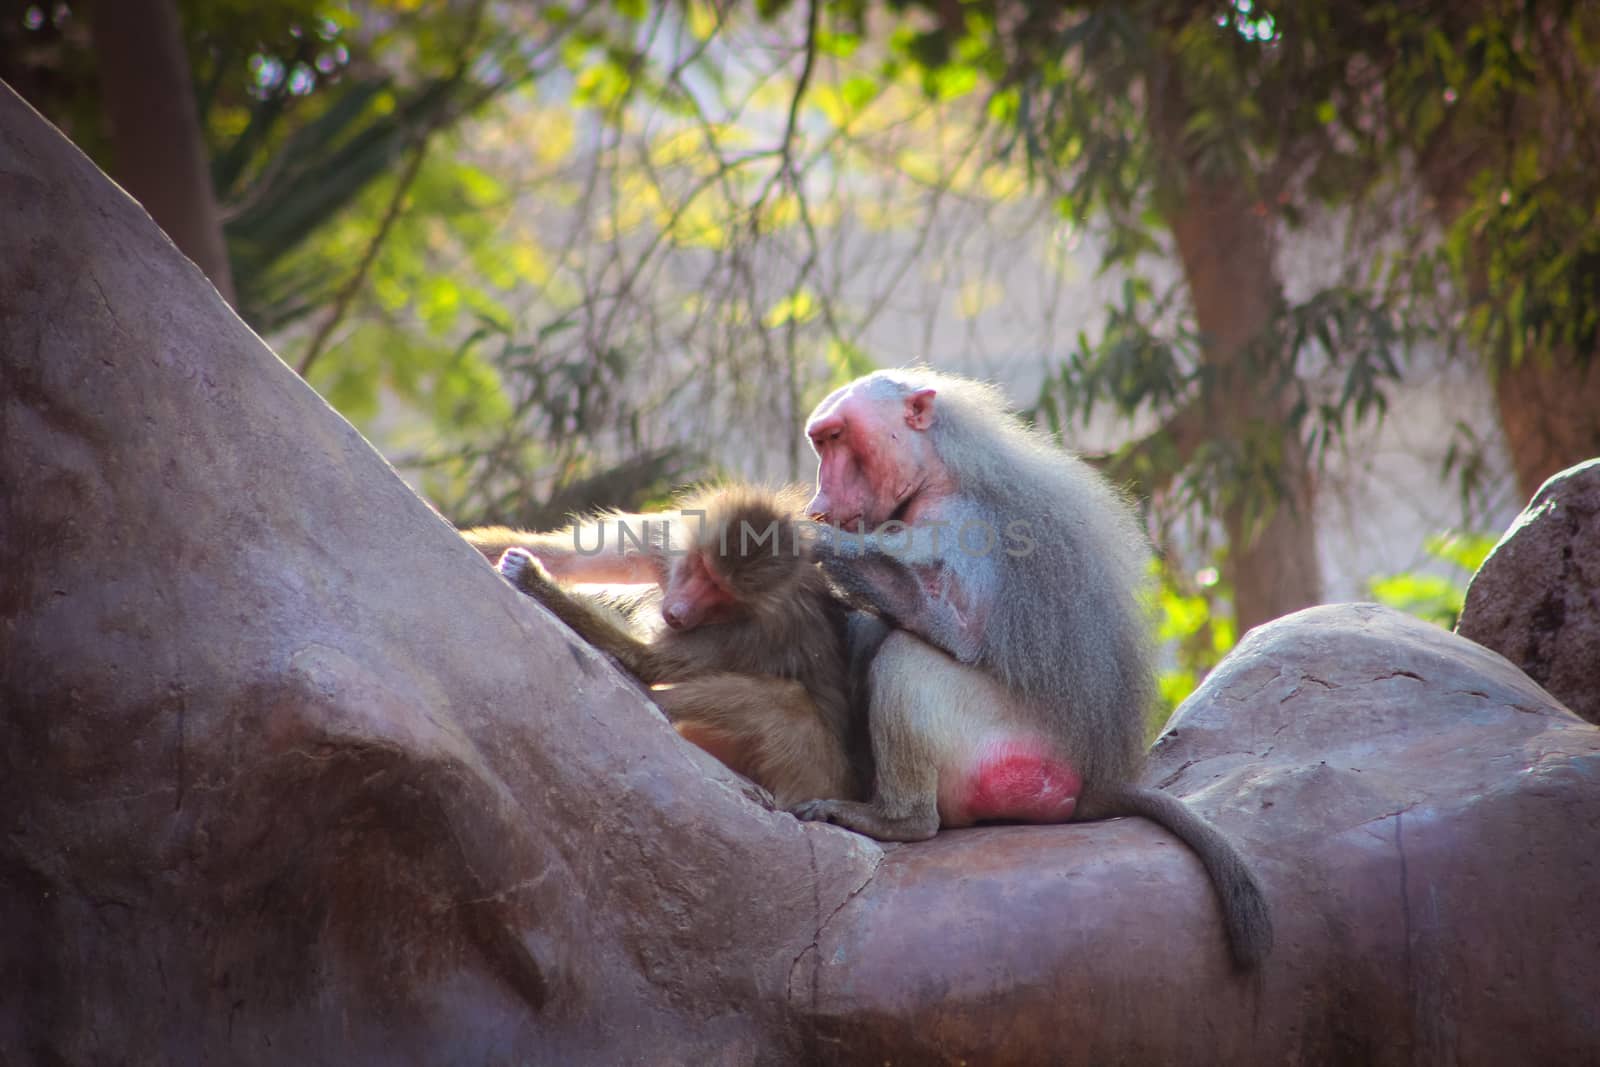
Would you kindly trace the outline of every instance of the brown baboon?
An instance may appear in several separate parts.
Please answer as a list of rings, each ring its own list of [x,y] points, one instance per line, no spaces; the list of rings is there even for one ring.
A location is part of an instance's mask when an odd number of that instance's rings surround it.
[[[613,657],[645,685],[682,735],[765,788],[783,808],[814,798],[864,798],[869,764],[863,715],[852,713],[849,614],[813,561],[809,525],[802,516],[803,491],[772,492],[743,485],[708,489],[686,498],[675,511],[652,515],[605,514],[553,533],[529,534],[497,527],[468,530],[464,536],[488,555],[498,554],[500,572],[522,591],[539,600],[584,639]],[[617,606],[564,588],[555,576],[571,581],[653,580],[659,587],[659,622],[652,618],[648,600]]]

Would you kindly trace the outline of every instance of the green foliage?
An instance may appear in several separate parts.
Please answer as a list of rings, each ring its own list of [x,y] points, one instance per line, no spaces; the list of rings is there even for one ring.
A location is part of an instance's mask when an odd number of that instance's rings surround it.
[[[987,90],[997,157],[1023,159],[1036,183],[1055,192],[1064,219],[1094,221],[1105,250],[1101,267],[1130,271],[1136,280],[1098,342],[1083,338],[1052,375],[1038,406],[1057,428],[1105,403],[1117,414],[1167,420],[1190,410],[1227,410],[1219,400],[1247,391],[1288,393],[1280,431],[1298,437],[1315,460],[1387,414],[1387,398],[1419,339],[1467,342],[1493,367],[1566,352],[1587,360],[1600,343],[1600,230],[1600,113],[1594,106],[1593,71],[1600,58],[1600,8],[1506,0],[1465,7],[1395,3],[1260,5],[1248,0],[1201,7],[1162,0],[1140,4],[1002,5],[996,0],[948,4],[916,0],[893,8],[913,13],[886,35],[885,80],[910,71],[931,94]],[[1344,277],[1298,304],[1277,307],[1240,367],[1223,376],[1179,293],[1158,296],[1138,280],[1148,257],[1170,256],[1169,223],[1208,183],[1244,193],[1269,226],[1293,229],[1325,207],[1341,213],[1361,242]],[[1186,497],[1217,513],[1227,497],[1271,496],[1280,477],[1250,444],[1208,453],[1150,443],[1136,458],[1158,486],[1178,478]],[[1474,434],[1457,434],[1449,466],[1460,478],[1464,501],[1478,488],[1483,446]],[[830,3],[833,23],[856,37],[868,32],[868,4]]]
[[[1425,551],[1429,557],[1445,565],[1448,574],[1409,572],[1373,578],[1368,583],[1369,595],[1375,600],[1448,629],[1455,628],[1465,598],[1466,586],[1496,544],[1495,537],[1455,531],[1432,536],[1425,543]]]
[[[1474,17],[1444,15],[1396,5],[1376,7],[1372,17],[1385,31],[1384,124],[1371,140],[1375,153],[1421,152],[1421,174],[1430,195],[1448,208],[1443,242],[1420,240],[1418,254],[1403,258],[1413,291],[1423,297],[1438,293],[1445,278],[1467,303],[1467,338],[1496,366],[1567,351],[1587,360],[1600,342],[1600,310],[1593,299],[1600,276],[1600,236],[1591,222],[1600,200],[1600,151],[1595,138],[1597,115],[1589,85],[1600,50],[1600,12],[1583,5],[1542,6],[1510,1],[1487,5]],[[1341,108],[1340,124],[1347,128],[1364,117],[1348,105]]]
[[[1117,476],[1201,516],[1239,515],[1259,529],[1298,472],[1294,442],[1318,461],[1379,419],[1417,341],[1466,336],[1503,364],[1600,342],[1600,163],[1590,82],[1600,51],[1600,15],[1579,5],[1260,4],[1113,4],[828,0],[819,10],[785,1],[526,5],[420,0],[180,0],[243,315],[298,363],[314,350],[309,379],[369,431],[379,412],[403,422],[443,500],[478,510],[600,479],[606,465],[587,453],[627,451],[653,398],[625,395],[623,368],[672,400],[720,377],[740,402],[800,401],[873,365],[861,342],[870,311],[828,289],[828,214],[868,167],[891,167],[938,196],[998,204],[1026,188],[1055,202],[1061,232],[1092,229],[1102,262],[1128,279],[1103,332],[1056,353],[1037,402],[1038,419],[1059,435],[1100,413],[1156,428],[1113,458]],[[1276,302],[1259,334],[1225,360],[1197,322],[1186,288],[1156,285],[1152,259],[1172,259],[1174,223],[1192,196],[1227,188],[1271,231],[1295,228],[1325,206],[1355,217],[1375,208],[1400,249],[1355,250],[1353,265],[1303,299]],[[460,134],[463,120],[542,78],[550,99],[520,94],[499,127],[555,174],[537,193],[586,224],[562,246],[512,210],[522,190],[481,160],[491,154]],[[71,0],[33,30],[0,29],[0,50],[26,56],[60,89],[53,115],[95,151],[81,40],[52,21],[88,6]],[[892,196],[847,220],[875,230],[909,230],[920,206]],[[1462,432],[1448,462],[1466,489],[1484,472],[1481,441]],[[952,167],[951,125],[982,132],[986,158]],[[996,299],[986,278],[959,277],[958,313],[975,314]],[[879,160],[855,140],[862,130],[916,129]],[[778,46],[737,36],[761,21],[806,32]],[[904,99],[917,94],[960,122],[925,121]],[[1274,400],[1238,414],[1228,401],[1247,392]],[[705,361],[690,376],[669,362],[686,349]],[[1394,204],[1449,204],[1418,217]]]
[[[1409,352],[1424,332],[1403,314],[1402,300],[1363,276],[1349,276],[1296,304],[1283,301],[1271,276],[1238,300],[1271,309],[1254,336],[1225,346],[1199,328],[1191,290],[1178,286],[1160,293],[1148,277],[1151,259],[1171,257],[1172,230],[1194,198],[1242,190],[1245,215],[1294,225],[1301,209],[1284,163],[1304,159],[1299,173],[1361,156],[1362,144],[1336,148],[1327,130],[1342,114],[1332,97],[1345,75],[1313,46],[1322,37],[1348,32],[1361,17],[1331,10],[1280,12],[1239,0],[1220,9],[1161,2],[1131,6],[1082,3],[1004,9],[992,0],[962,4],[959,16],[931,1],[906,5],[926,16],[899,24],[887,37],[886,80],[910,71],[934,98],[987,88],[995,157],[1021,160],[1036,184],[1054,193],[1061,216],[1071,224],[1092,218],[1102,252],[1100,269],[1125,274],[1124,291],[1097,340],[1083,333],[1047,377],[1035,404],[1039,419],[1059,435],[1106,407],[1121,419],[1155,422],[1156,432],[1118,456],[1117,471],[1147,493],[1171,487],[1174,505],[1221,518],[1237,536],[1255,537],[1299,477],[1302,455],[1319,462],[1355,429],[1381,419]],[[833,20],[860,34],[869,22],[858,6],[838,5]],[[1347,197],[1361,187],[1346,176],[1340,192]]]
[[[1217,397],[1273,380],[1287,401],[1286,411],[1272,420],[1236,420],[1226,435],[1211,426],[1205,440],[1180,449],[1165,428],[1128,446],[1119,457],[1116,473],[1140,486],[1171,485],[1182,504],[1206,516],[1241,507],[1249,527],[1260,526],[1284,496],[1282,448],[1285,435],[1303,439],[1316,459],[1343,445],[1355,428],[1372,425],[1388,411],[1387,393],[1401,380],[1402,358],[1425,332],[1409,324],[1392,306],[1346,286],[1317,291],[1300,304],[1283,307],[1268,329],[1243,353],[1238,368],[1226,377],[1206,361],[1202,339],[1176,288],[1158,296],[1148,281],[1135,275],[1124,282],[1122,303],[1109,308],[1105,328],[1096,342],[1080,331],[1074,348],[1042,384],[1034,406],[1039,419],[1057,436],[1091,419],[1104,403],[1121,419],[1155,418],[1163,423],[1182,411],[1227,410]]]
[[[1159,330],[1149,320],[1172,315],[1175,291],[1156,299],[1149,280],[1132,276],[1124,282],[1121,305],[1109,306],[1105,329],[1096,343],[1083,330],[1077,334],[1075,347],[1041,389],[1038,405],[1057,435],[1077,420],[1090,421],[1099,405],[1109,403],[1116,415],[1126,418],[1162,411],[1194,395],[1201,384],[1200,341],[1187,319],[1180,319],[1172,331]]]
[[[183,0],[180,7],[196,88],[196,104],[212,154],[212,177],[222,209],[240,313],[258,332],[280,331],[336,304],[341,291],[361,280],[403,286],[431,297],[421,336],[367,324],[354,333],[327,380],[334,396],[354,417],[372,413],[383,389],[414,399],[426,390],[436,411],[455,413],[483,408],[484,373],[456,355],[465,315],[499,311],[482,292],[453,293],[449,283],[423,266],[425,215],[436,219],[481,195],[487,176],[467,166],[425,167],[408,195],[406,224],[386,229],[382,222],[404,158],[527,72],[518,50],[481,34],[472,6],[383,0],[352,4],[319,0]],[[92,152],[103,152],[96,111],[72,114],[81,97],[65,92],[37,101],[59,119],[80,127],[79,142]],[[65,76],[93,80],[69,51],[88,42],[85,35],[62,35],[62,53],[49,57],[56,85]],[[373,250],[380,252],[372,278],[352,279]],[[80,4],[61,4],[55,16],[70,22]],[[474,250],[482,256],[498,251],[481,240]],[[405,68],[385,64],[402,53]]]
[[[414,459],[423,489],[458,517],[502,519],[529,513],[552,492],[581,508],[583,486],[620,493],[605,504],[654,491],[679,468],[677,453],[658,453],[653,462],[607,470],[586,455],[586,443],[603,433],[626,441],[631,414],[619,399],[629,357],[613,347],[598,354],[559,342],[574,322],[558,309],[527,306],[521,295],[550,283],[549,254],[527,230],[507,224],[515,192],[464,152],[459,127],[507,90],[551,69],[567,68],[577,101],[613,109],[630,95],[637,58],[595,18],[579,19],[555,4],[528,13],[486,5],[373,0],[357,5],[313,5],[315,17],[272,38],[231,42],[226,21],[195,23],[207,43],[200,54],[216,68],[200,72],[220,86],[208,103],[217,185],[229,204],[227,230],[242,312],[259,330],[293,331],[281,346],[331,402],[370,433],[381,419],[386,446]],[[539,150],[557,159],[572,148],[571,130],[554,123]],[[617,3],[615,27],[637,22],[646,12],[640,4]],[[251,80],[242,93],[236,81],[240,52],[248,52]],[[295,79],[308,63],[317,77]]]
[[[1153,736],[1160,731],[1177,707],[1188,697],[1209,672],[1238,642],[1229,604],[1231,593],[1220,577],[1220,568],[1213,563],[1192,574],[1183,573],[1172,559],[1153,564],[1153,595],[1149,605],[1166,662],[1158,677],[1159,704],[1152,711],[1147,731]]]
[[[1174,559],[1164,559],[1153,565],[1149,608],[1162,650],[1163,666],[1158,677],[1159,702],[1148,725],[1151,736],[1160,731],[1175,710],[1235,645],[1238,638],[1231,611],[1231,593],[1221,575],[1220,558],[1189,574]],[[1377,577],[1368,581],[1368,594],[1375,600],[1451,630],[1455,626],[1465,597],[1466,586],[1496,544],[1495,537],[1460,531],[1451,531],[1429,537],[1425,543],[1426,555],[1444,568],[1445,574],[1417,571]]]
[[[825,388],[829,392],[878,369],[878,365],[863,348],[847,341],[833,338],[827,346],[826,356],[831,373]]]
[[[594,355],[563,340],[576,323],[561,319],[537,327],[483,317],[478,328],[442,362],[434,351],[411,353],[396,349],[408,334],[378,335],[378,348],[372,356],[382,367],[363,365],[364,344],[357,343],[338,360],[317,368],[312,377],[344,409],[367,415],[365,392],[341,393],[341,386],[364,391],[375,381],[387,382],[423,408],[430,420],[412,431],[423,493],[444,506],[457,523],[506,522],[537,528],[557,523],[567,514],[603,506],[636,507],[664,497],[667,487],[681,481],[700,459],[679,447],[642,449],[627,382],[638,369],[637,353],[612,348]],[[600,438],[617,438],[627,459],[611,466],[598,462],[591,444]]]
[[[285,328],[313,310],[329,305],[355,263],[347,226],[354,219],[363,234],[376,235],[386,197],[373,195],[379,185],[391,190],[395,170],[423,130],[444,119],[462,90],[450,79],[436,79],[398,97],[386,79],[346,82],[315,103],[319,110],[254,165],[253,180],[244,179],[233,197],[238,203],[225,224],[242,315],[261,331]]]

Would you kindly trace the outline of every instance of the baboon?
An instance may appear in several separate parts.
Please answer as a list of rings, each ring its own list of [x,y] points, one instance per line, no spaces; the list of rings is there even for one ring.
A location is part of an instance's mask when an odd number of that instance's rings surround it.
[[[1242,969],[1256,966],[1270,952],[1273,925],[1263,892],[1235,846],[1175,797],[1136,783],[1144,763],[1143,724],[1154,697],[1153,648],[1139,593],[1147,580],[1149,549],[1132,507],[1098,472],[1012,417],[995,388],[975,381],[918,369],[874,373],[836,391],[815,408],[805,430],[819,458],[818,488],[808,510],[840,531],[817,544],[824,568],[844,592],[933,649],[900,634],[884,644],[871,668],[870,732],[876,785],[870,802],[821,799],[800,806],[795,813],[887,840],[925,840],[940,828],[993,819],[1056,822],[1139,814],[1167,828],[1198,854],[1217,889],[1233,958]]]
[[[520,590],[540,601],[585,640],[608,654],[646,686],[682,735],[766,789],[783,808],[816,798],[864,798],[870,763],[864,717],[852,711],[849,612],[812,559],[810,525],[802,516],[803,489],[776,493],[748,486],[728,486],[695,493],[670,512],[653,515],[604,514],[552,533],[529,534],[497,527],[464,531],[464,536],[487,555],[499,554],[499,571]],[[573,581],[653,580],[660,596],[617,605],[564,588],[554,576]]]

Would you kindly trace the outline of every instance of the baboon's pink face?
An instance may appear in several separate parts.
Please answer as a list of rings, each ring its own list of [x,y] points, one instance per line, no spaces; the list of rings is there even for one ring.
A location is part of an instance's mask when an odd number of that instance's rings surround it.
[[[725,620],[737,614],[737,601],[730,591],[721,583],[700,552],[696,550],[689,552],[677,561],[670,572],[662,603],[662,619],[674,630],[691,630],[701,625]]]
[[[931,465],[937,462],[924,433],[932,423],[934,390],[920,390],[906,397],[870,398],[857,383],[837,391],[822,402],[807,421],[806,432],[819,459],[817,490],[807,510],[813,517],[846,529],[873,528],[889,520],[929,479]]]

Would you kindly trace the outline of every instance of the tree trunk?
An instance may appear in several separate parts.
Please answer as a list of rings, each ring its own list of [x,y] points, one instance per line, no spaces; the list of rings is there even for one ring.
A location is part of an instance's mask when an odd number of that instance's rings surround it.
[[[231,305],[235,297],[229,261],[209,168],[209,154],[198,118],[190,69],[175,0],[95,0],[91,26],[117,181],[144,206],[178,247],[197,264]]]
[[[1565,348],[1552,354],[1531,354],[1513,365],[1505,351],[1485,351],[1478,354],[1494,389],[1500,424],[1520,495],[1530,500],[1549,477],[1600,453],[1600,353],[1578,353]],[[1418,174],[1432,204],[1432,214],[1441,230],[1448,231],[1472,204],[1472,181],[1489,168],[1507,165],[1501,157],[1501,130],[1473,127],[1458,117],[1440,127],[1418,162]],[[1547,91],[1541,96],[1521,99],[1518,113],[1500,119],[1526,130],[1544,146],[1561,145],[1571,104],[1558,93]],[[1481,234],[1472,235],[1473,265],[1465,282],[1469,306],[1490,305],[1493,299]]]
[[[1600,455],[1600,362],[1600,357],[1582,361],[1565,352],[1553,358],[1531,357],[1514,366],[1501,369],[1494,377],[1496,403],[1520,493],[1530,500],[1549,477],[1583,461]]]
[[[1218,433],[1242,443],[1263,436],[1280,450],[1277,469],[1284,493],[1263,524],[1242,503],[1224,507],[1222,518],[1229,545],[1225,571],[1233,590],[1239,632],[1321,601],[1314,504],[1314,476],[1301,440],[1287,428],[1288,398],[1271,393],[1263,383],[1272,376],[1246,364],[1245,351],[1269,326],[1282,299],[1274,267],[1269,222],[1253,213],[1237,183],[1210,183],[1191,177],[1186,202],[1170,221],[1212,378],[1212,424]]]
[[[1273,368],[1252,366],[1248,351],[1270,326],[1283,302],[1276,268],[1270,215],[1256,210],[1242,182],[1204,176],[1184,145],[1185,102],[1170,70],[1153,80],[1151,126],[1182,200],[1167,213],[1201,339],[1208,374],[1205,420],[1212,433],[1252,449],[1272,448],[1283,495],[1261,523],[1258,509],[1237,505],[1223,507],[1222,522],[1229,543],[1225,573],[1232,587],[1239,632],[1321,601],[1320,564],[1317,551],[1314,476],[1302,441],[1286,426],[1291,399],[1272,390]]]
[[[1577,1062],[1600,1044],[1600,920],[1600,868],[1587,861],[1600,800],[1581,770],[1600,756],[1600,735],[1561,710],[1512,666],[1444,630],[1365,606],[1259,629],[1184,708],[1184,729],[1158,746],[1151,772],[1242,842],[1275,902],[1280,949],[1252,979],[1231,974],[1213,897],[1196,858],[1145,821],[955,831],[919,845],[891,847],[765,809],[733,774],[678,738],[636,688],[488,568],[361,439],[247,329],[139,209],[2,85],[0,89],[0,609],[0,1062],[60,1064],[912,1063]]]

